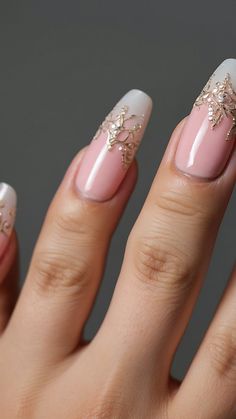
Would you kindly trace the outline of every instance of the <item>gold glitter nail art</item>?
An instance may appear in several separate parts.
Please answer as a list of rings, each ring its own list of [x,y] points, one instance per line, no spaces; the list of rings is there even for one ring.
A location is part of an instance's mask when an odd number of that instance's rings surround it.
[[[6,210],[6,206],[4,202],[5,201],[0,200],[0,233],[2,233],[8,236],[9,236],[12,230],[14,222],[15,216],[15,209],[13,208]],[[8,219],[5,218],[3,211],[7,211]]]
[[[227,134],[226,140],[230,140],[235,138],[236,134],[236,93],[233,88],[230,76],[227,72],[225,79],[221,82],[216,82],[212,89],[211,86],[214,75],[211,77],[199,96],[198,97],[195,102],[195,106],[200,107],[202,104],[206,104],[208,107],[208,119],[211,123],[212,130],[218,125],[219,125],[224,117],[232,117],[232,124],[231,128]]]
[[[94,141],[99,137],[101,133],[107,133],[107,138],[106,142],[108,150],[111,151],[115,145],[117,146],[121,153],[122,163],[126,169],[131,163],[133,159],[140,140],[140,136],[137,136],[137,133],[142,127],[144,115],[141,116],[133,115],[128,116],[128,112],[129,110],[128,106],[123,106],[118,113],[115,109],[106,117],[104,121],[100,126],[97,132],[94,137]],[[132,126],[132,120],[134,123]]]

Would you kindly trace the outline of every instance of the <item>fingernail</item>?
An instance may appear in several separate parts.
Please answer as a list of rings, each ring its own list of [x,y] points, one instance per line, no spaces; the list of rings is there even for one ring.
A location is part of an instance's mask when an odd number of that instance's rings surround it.
[[[199,177],[213,179],[220,175],[223,171],[230,157],[231,152],[234,146],[234,142],[236,134],[236,59],[227,59],[218,67],[211,77],[196,101],[183,129],[176,153],[175,159],[175,163],[178,169],[188,174]]]
[[[80,192],[87,198],[100,201],[104,201],[109,199],[114,195],[125,176],[129,167],[133,160],[139,144],[142,138],[151,113],[152,106],[152,102],[149,96],[140,90],[131,90],[122,98],[100,126],[83,157],[76,179],[76,186]]]
[[[13,229],[15,219],[16,203],[17,199],[15,190],[9,185],[5,183],[0,183],[0,258],[2,257],[9,241],[10,236]]]

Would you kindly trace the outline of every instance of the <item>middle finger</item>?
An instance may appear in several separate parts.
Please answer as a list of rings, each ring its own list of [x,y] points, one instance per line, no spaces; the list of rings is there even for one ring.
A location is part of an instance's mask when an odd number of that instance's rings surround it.
[[[141,369],[146,367],[148,362],[153,369],[153,360],[158,360],[158,365],[167,376],[175,350],[187,324],[203,278],[206,271],[218,228],[235,182],[235,161],[230,157],[234,144],[233,136],[228,135],[233,125],[233,108],[235,104],[235,96],[231,88],[236,89],[236,60],[226,60],[216,71],[202,94],[197,100],[189,118],[175,130],[142,211],[130,235],[120,276],[111,305],[97,339],[107,336],[117,356],[117,347],[126,358],[134,349]],[[224,112],[220,101],[223,96],[225,103]],[[223,112],[220,118],[219,111]]]

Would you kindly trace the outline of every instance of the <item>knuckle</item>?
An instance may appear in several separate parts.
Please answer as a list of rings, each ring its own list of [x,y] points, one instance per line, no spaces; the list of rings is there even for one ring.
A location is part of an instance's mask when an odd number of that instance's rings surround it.
[[[70,208],[66,209],[62,209],[53,219],[55,230],[59,237],[61,237],[62,231],[70,235],[72,240],[74,236],[78,241],[78,237],[82,238],[87,241],[92,239],[96,237],[97,235],[95,228],[90,225],[86,222],[87,218],[83,211],[80,211],[76,208]]]
[[[199,200],[200,199],[196,200],[196,193],[194,193],[190,184],[187,188],[185,184],[183,188],[179,187],[169,189],[161,192],[157,195],[156,199],[155,204],[159,209],[163,210],[166,215],[171,214],[171,216],[175,215],[187,217],[196,220],[199,218],[204,218],[207,214],[206,208],[203,206]]]
[[[95,406],[90,408],[88,412],[84,412],[83,414],[83,418],[90,419],[90,418],[103,419],[116,418],[121,417],[119,413],[119,417],[118,415],[118,410],[114,405],[114,400],[112,401],[106,401],[100,402]]]
[[[77,231],[79,225],[78,220],[78,214],[77,216],[71,211],[66,211],[64,210],[57,214],[57,215],[54,220],[56,228],[58,228],[59,231],[64,230],[62,231],[67,231],[71,233],[74,233],[74,231]]]
[[[89,267],[87,262],[80,258],[77,259],[70,257],[62,252],[50,252],[42,251],[35,256],[33,262],[33,271],[32,280],[37,289],[41,293],[54,293],[55,290],[61,290],[62,292],[75,293],[82,293],[87,288],[89,281]]]
[[[218,330],[216,334],[211,337],[209,344],[209,348],[210,358],[214,368],[221,377],[225,377],[236,382],[236,329],[223,325]]]
[[[86,419],[93,418],[100,419],[117,418],[121,418],[125,417],[127,419],[131,417],[128,413],[129,409],[128,408],[127,402],[124,398],[116,379],[115,380],[113,376],[113,383],[104,383],[104,390],[97,390],[96,395],[93,396],[93,401],[92,405],[90,404],[88,411],[83,412],[83,418],[88,418]]]
[[[163,240],[157,240],[154,238],[138,238],[133,249],[133,259],[136,276],[141,282],[150,287],[155,287],[162,288],[165,290],[173,292],[188,288],[191,282],[192,276],[193,276],[189,265],[187,261],[187,257],[176,248],[171,246]]]

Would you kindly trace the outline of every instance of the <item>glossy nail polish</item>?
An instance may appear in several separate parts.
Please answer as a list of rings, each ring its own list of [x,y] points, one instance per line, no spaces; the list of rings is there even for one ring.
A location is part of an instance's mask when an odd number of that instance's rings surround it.
[[[9,185],[5,183],[0,183],[0,260],[3,255],[8,244],[9,240],[14,224],[15,219],[16,203],[17,199],[15,190]]]
[[[200,95],[197,99],[183,129],[176,153],[175,159],[175,163],[178,169],[188,174],[202,178],[213,179],[220,175],[223,171],[230,157],[234,144],[236,133],[236,59],[227,59],[219,66],[210,78]]]
[[[76,178],[76,186],[82,195],[90,199],[100,201],[104,201],[110,199],[114,195],[125,176],[133,160],[139,144],[142,138],[151,113],[152,106],[152,102],[149,96],[140,90],[131,90],[122,98],[100,126],[98,130],[85,153]]]

